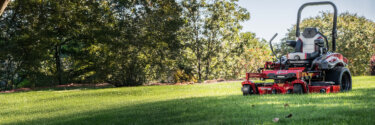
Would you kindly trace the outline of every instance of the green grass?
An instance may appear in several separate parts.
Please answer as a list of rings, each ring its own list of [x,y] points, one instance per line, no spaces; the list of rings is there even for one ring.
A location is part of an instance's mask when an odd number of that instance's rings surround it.
[[[353,91],[344,93],[322,94],[288,95],[279,95],[243,96],[240,90],[241,86],[239,82],[233,83],[205,84],[168,86],[147,86],[115,88],[93,89],[53,90],[47,90],[13,93],[6,93],[0,94],[0,124],[112,124],[322,124],[326,125],[339,124],[375,124],[375,77],[365,76],[353,77]],[[281,119],[276,123],[271,120],[277,117]],[[290,113],[294,115],[290,118],[283,118]],[[284,108],[284,104],[289,104],[289,107]]]

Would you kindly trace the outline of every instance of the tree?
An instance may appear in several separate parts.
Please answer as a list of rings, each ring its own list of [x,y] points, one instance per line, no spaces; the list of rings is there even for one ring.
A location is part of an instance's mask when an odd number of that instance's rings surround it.
[[[227,57],[232,57],[236,54],[240,54],[236,49],[241,49],[240,46],[244,43],[240,43],[243,41],[239,41],[240,35],[239,33],[242,28],[240,22],[248,20],[250,16],[246,9],[242,8],[236,2],[238,1],[215,0],[207,4],[207,10],[206,17],[204,25],[204,30],[203,34],[206,38],[204,47],[205,53],[205,57],[204,59],[206,63],[205,66],[205,72],[206,70],[205,78],[206,80],[217,75],[211,76],[211,69],[216,69],[218,65],[229,65],[228,61],[232,59]]]
[[[3,12],[7,6],[7,4],[11,1],[9,0],[0,0],[0,14],[1,16]]]
[[[243,8],[238,5],[236,1],[221,0],[203,1],[190,1],[186,0],[181,2],[184,9],[184,17],[186,21],[185,25],[181,34],[182,34],[181,40],[190,48],[188,51],[192,51],[196,57],[193,59],[196,63],[198,78],[200,82],[203,75],[205,80],[215,78],[221,77],[225,77],[225,74],[222,74],[222,68],[219,70],[215,70],[226,65],[228,65],[226,61],[231,60],[228,58],[234,54],[238,54],[236,50],[242,44],[239,40],[239,33],[242,27],[239,23],[249,19],[249,13]]]
[[[203,40],[201,34],[202,36],[202,27],[203,23],[202,14],[204,10],[205,2],[205,0],[199,0],[201,1],[195,0],[185,0],[181,2],[181,4],[183,8],[183,16],[185,20],[185,24],[183,30],[180,35],[183,37],[179,38],[183,41],[184,41],[185,45],[189,47],[193,52],[193,53],[196,57],[196,64],[198,77],[198,81],[202,81],[202,55],[203,53],[201,49],[202,49],[202,42]]]
[[[79,77],[87,72],[92,72],[93,70],[82,72],[82,69],[87,69],[88,65],[97,62],[90,53],[85,52],[92,51],[93,47],[97,45],[97,39],[103,37],[103,33],[99,33],[96,29],[101,29],[102,32],[106,32],[108,22],[113,18],[104,18],[109,10],[105,0],[99,1],[56,1],[44,0],[42,1],[16,1],[12,2],[1,20],[1,25],[2,29],[6,29],[0,39],[1,45],[1,58],[3,69],[8,76],[1,78],[14,86],[23,82],[33,84],[30,86],[50,85],[54,83],[62,84],[68,82],[72,82],[75,78]],[[75,75],[71,78],[67,72]],[[69,71],[72,67],[76,70]],[[83,65],[79,62],[86,62]]]
[[[183,24],[183,20],[181,18],[181,8],[174,0],[156,1],[124,1],[118,0],[112,2],[114,14],[118,16],[115,31],[119,33],[115,36],[113,36],[113,43],[109,43],[110,50],[108,54],[109,63],[106,69],[110,70],[107,78],[108,82],[118,85],[139,85],[150,80],[160,79],[161,80],[166,79],[173,67],[175,67],[176,60],[181,49],[181,44],[177,39],[177,32]]]
[[[0,40],[1,49],[0,53],[2,72],[5,72],[2,77],[2,81],[9,83],[8,85],[14,88],[17,84],[21,82],[25,79],[32,79],[37,81],[37,76],[40,72],[38,71],[42,64],[40,62],[44,60],[48,59],[48,50],[44,48],[48,48],[48,42],[41,40],[39,36],[41,35],[39,31],[42,27],[39,27],[45,22],[41,21],[46,16],[40,11],[43,5],[41,2],[29,1],[13,1],[9,6],[7,10],[5,11],[0,23],[1,29],[5,29],[2,33]]]
[[[59,1],[49,0],[42,0],[20,1],[11,1],[0,20],[0,28],[5,30],[0,31],[0,83],[8,83],[8,88],[44,86],[71,83],[96,83],[107,82],[119,86],[139,85],[149,82],[179,82],[196,81],[197,76],[200,82],[202,79],[223,78],[237,78],[242,70],[238,62],[242,59],[247,47],[258,46],[259,40],[253,35],[240,35],[241,22],[249,19],[249,13],[237,4],[237,0],[211,0],[207,2],[203,0],[185,0],[181,1],[169,0],[111,0],[80,1],[64,0]]]
[[[241,33],[241,41],[243,41],[243,43],[247,43],[244,46],[243,53],[239,56],[240,60],[238,61],[240,66],[237,68],[241,74],[245,74],[247,72],[257,72],[258,69],[264,67],[265,62],[267,61],[271,61],[273,57],[271,54],[272,52],[268,44],[265,40],[260,40],[256,37],[254,33],[247,32],[245,33]],[[246,72],[242,72],[243,69]]]

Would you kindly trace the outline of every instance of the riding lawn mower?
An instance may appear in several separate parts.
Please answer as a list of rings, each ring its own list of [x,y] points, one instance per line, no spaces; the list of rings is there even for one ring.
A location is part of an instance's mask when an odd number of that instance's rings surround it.
[[[320,93],[332,93],[352,90],[352,79],[351,74],[348,68],[346,68],[348,61],[341,53],[335,53],[337,33],[336,29],[337,21],[337,7],[331,2],[311,2],[303,4],[299,9],[297,15],[296,34],[297,40],[287,40],[286,43],[289,46],[294,48],[294,52],[288,54],[274,61],[265,63],[264,68],[260,68],[257,73],[246,73],[246,81],[242,82],[242,89],[243,95],[262,94],[285,94]],[[332,48],[330,51],[327,37],[320,33],[317,28],[305,28],[301,34],[300,31],[300,23],[301,13],[304,8],[308,6],[313,6],[316,5],[330,5],[334,8],[332,35],[331,40],[332,44]],[[273,82],[269,83],[257,83],[250,80],[250,78],[259,78],[262,80],[273,79]],[[271,42],[275,38],[277,34],[275,34],[270,41],[270,45],[274,56],[277,56],[273,50]]]

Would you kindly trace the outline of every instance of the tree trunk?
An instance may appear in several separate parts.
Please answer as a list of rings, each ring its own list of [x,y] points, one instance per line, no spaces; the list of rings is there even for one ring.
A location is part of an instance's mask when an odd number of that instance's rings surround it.
[[[213,45],[216,37],[216,33],[214,32],[213,32],[209,39],[207,46],[208,54],[207,52],[206,65],[206,74],[205,78],[207,81],[210,74],[210,67],[212,55],[211,53],[215,53],[211,51],[215,51],[213,49]],[[212,23],[211,25],[213,25]]]
[[[210,65],[211,51],[211,45],[212,39],[211,37],[208,41],[207,49],[208,51],[206,57],[206,71],[205,80],[208,80],[208,76],[210,75]]]
[[[208,80],[208,76],[210,75],[210,67],[209,69],[210,65],[210,59],[207,59],[206,64],[206,73],[205,80]]]
[[[202,79],[201,72],[201,56],[200,47],[201,43],[200,45],[199,34],[199,28],[197,23],[199,18],[199,9],[198,7],[197,14],[198,15],[194,16],[195,14],[192,16],[195,17],[194,22],[194,30],[195,38],[196,48],[196,52],[198,67],[197,66],[198,72],[198,80],[200,83]]]
[[[199,83],[201,80],[201,59],[200,46],[199,48],[200,44],[198,37],[198,30],[196,30],[196,40],[195,40],[197,44],[197,53],[198,67],[198,75]]]
[[[1,16],[7,6],[7,4],[11,1],[9,0],[0,0],[0,16]]]
[[[56,72],[57,74],[56,75],[58,80],[58,84],[61,85],[62,85],[62,78],[61,67],[60,52],[61,49],[60,48],[61,46],[60,45],[56,45],[55,48],[55,54]]]

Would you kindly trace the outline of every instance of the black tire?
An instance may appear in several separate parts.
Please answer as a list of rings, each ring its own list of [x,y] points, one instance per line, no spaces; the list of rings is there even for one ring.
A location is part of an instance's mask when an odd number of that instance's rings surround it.
[[[294,84],[293,87],[293,93],[296,94],[302,94],[303,92],[303,88],[301,84]]]
[[[249,85],[243,85],[242,90],[244,96],[248,95],[253,94],[253,90],[251,86]]]
[[[334,85],[340,85],[340,90],[341,92],[350,91],[352,88],[352,79],[351,74],[348,68],[344,67],[334,67],[336,68],[326,71],[326,78],[325,76],[326,81],[332,81],[336,84]]]

